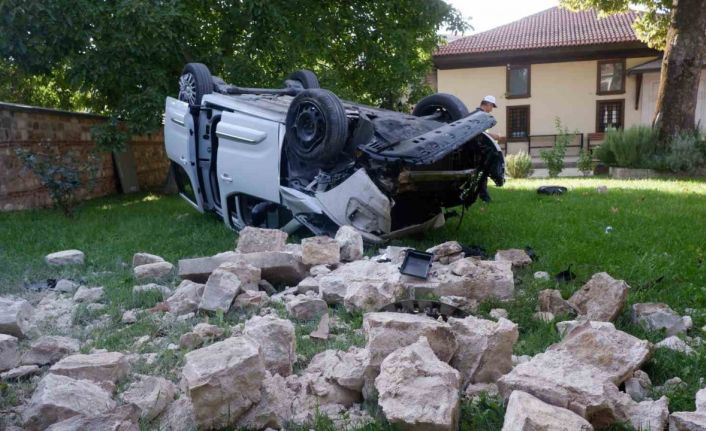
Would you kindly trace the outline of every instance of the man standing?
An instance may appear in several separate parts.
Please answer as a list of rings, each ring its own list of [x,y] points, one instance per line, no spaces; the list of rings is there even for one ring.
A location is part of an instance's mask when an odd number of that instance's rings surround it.
[[[495,96],[489,95],[483,98],[479,106],[475,111],[482,111],[487,113],[491,113],[495,107],[497,108]],[[479,194],[480,199],[487,203],[491,201],[490,195],[488,194],[487,187],[487,176],[480,185],[480,189]],[[500,139],[500,135],[486,131],[489,136],[496,141]]]

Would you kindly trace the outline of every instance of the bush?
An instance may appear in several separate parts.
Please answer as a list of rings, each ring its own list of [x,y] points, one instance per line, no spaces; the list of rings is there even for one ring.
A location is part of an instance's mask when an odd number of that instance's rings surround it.
[[[593,160],[590,152],[582,148],[579,153],[579,157],[577,163],[577,167],[580,172],[585,176],[586,176],[593,171]]]
[[[566,151],[566,147],[570,144],[573,139],[573,134],[570,133],[566,127],[562,127],[560,119],[556,117],[555,122],[557,133],[553,147],[549,150],[543,150],[540,152],[540,156],[546,164],[550,178],[557,177],[562,172],[564,165],[564,159]]]
[[[505,160],[507,173],[513,178],[526,178],[532,175],[534,171],[532,165],[532,159],[526,152],[520,151],[519,153],[508,155]]]
[[[664,157],[664,166],[673,172],[683,172],[692,173],[702,166],[706,163],[704,155],[700,147],[701,143],[698,134],[690,133],[682,133],[673,138],[668,152]]]
[[[597,158],[602,162],[610,166],[615,166],[633,168],[652,168],[658,155],[658,142],[657,133],[651,127],[645,126],[634,126],[627,129],[610,129],[606,131],[606,136],[604,142],[595,152]]]
[[[66,217],[71,217],[78,201],[77,192],[83,186],[92,187],[99,167],[98,165],[100,160],[96,153],[92,152],[87,153],[78,149],[70,149],[61,151],[56,144],[41,142],[36,151],[20,148],[15,151],[17,157],[23,162],[24,166],[36,175],[49,194],[52,201],[57,208],[61,209]]]

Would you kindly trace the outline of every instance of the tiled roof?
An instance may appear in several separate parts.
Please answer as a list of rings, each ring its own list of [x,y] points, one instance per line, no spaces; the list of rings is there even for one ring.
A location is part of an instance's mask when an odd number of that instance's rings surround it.
[[[638,41],[631,25],[638,15],[636,11],[601,17],[593,10],[574,12],[558,7],[554,7],[538,13],[490,30],[455,40],[439,48],[434,55],[439,56],[482,53],[515,50],[617,43]]]

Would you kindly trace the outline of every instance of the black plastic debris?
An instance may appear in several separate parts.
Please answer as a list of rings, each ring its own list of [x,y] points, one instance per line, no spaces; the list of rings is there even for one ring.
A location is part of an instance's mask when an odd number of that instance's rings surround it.
[[[462,251],[465,257],[477,257],[483,260],[488,260],[489,256],[485,248],[481,246],[477,245],[462,245]]]
[[[426,279],[428,276],[431,266],[433,258],[433,254],[411,249],[406,251],[406,254],[399,271],[403,274],[419,278]]]
[[[542,186],[537,189],[537,193],[539,194],[552,195],[560,195],[565,193],[569,190],[565,187],[561,186]]]
[[[424,314],[437,320],[440,316],[445,322],[449,317],[464,318],[469,314],[460,309],[451,305],[437,301],[429,300],[403,300],[382,307],[379,311],[384,312],[395,312],[411,314]]]
[[[557,282],[569,282],[575,279],[576,279],[576,274],[571,271],[572,264],[567,269],[556,274],[555,278]]]

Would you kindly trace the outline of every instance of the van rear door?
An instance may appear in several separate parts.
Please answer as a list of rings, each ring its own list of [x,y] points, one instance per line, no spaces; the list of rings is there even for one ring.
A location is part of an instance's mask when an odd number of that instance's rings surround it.
[[[164,136],[166,153],[172,164],[179,189],[180,195],[199,211],[204,212],[202,192],[197,179],[197,161],[194,122],[187,103],[167,96],[164,123]]]

